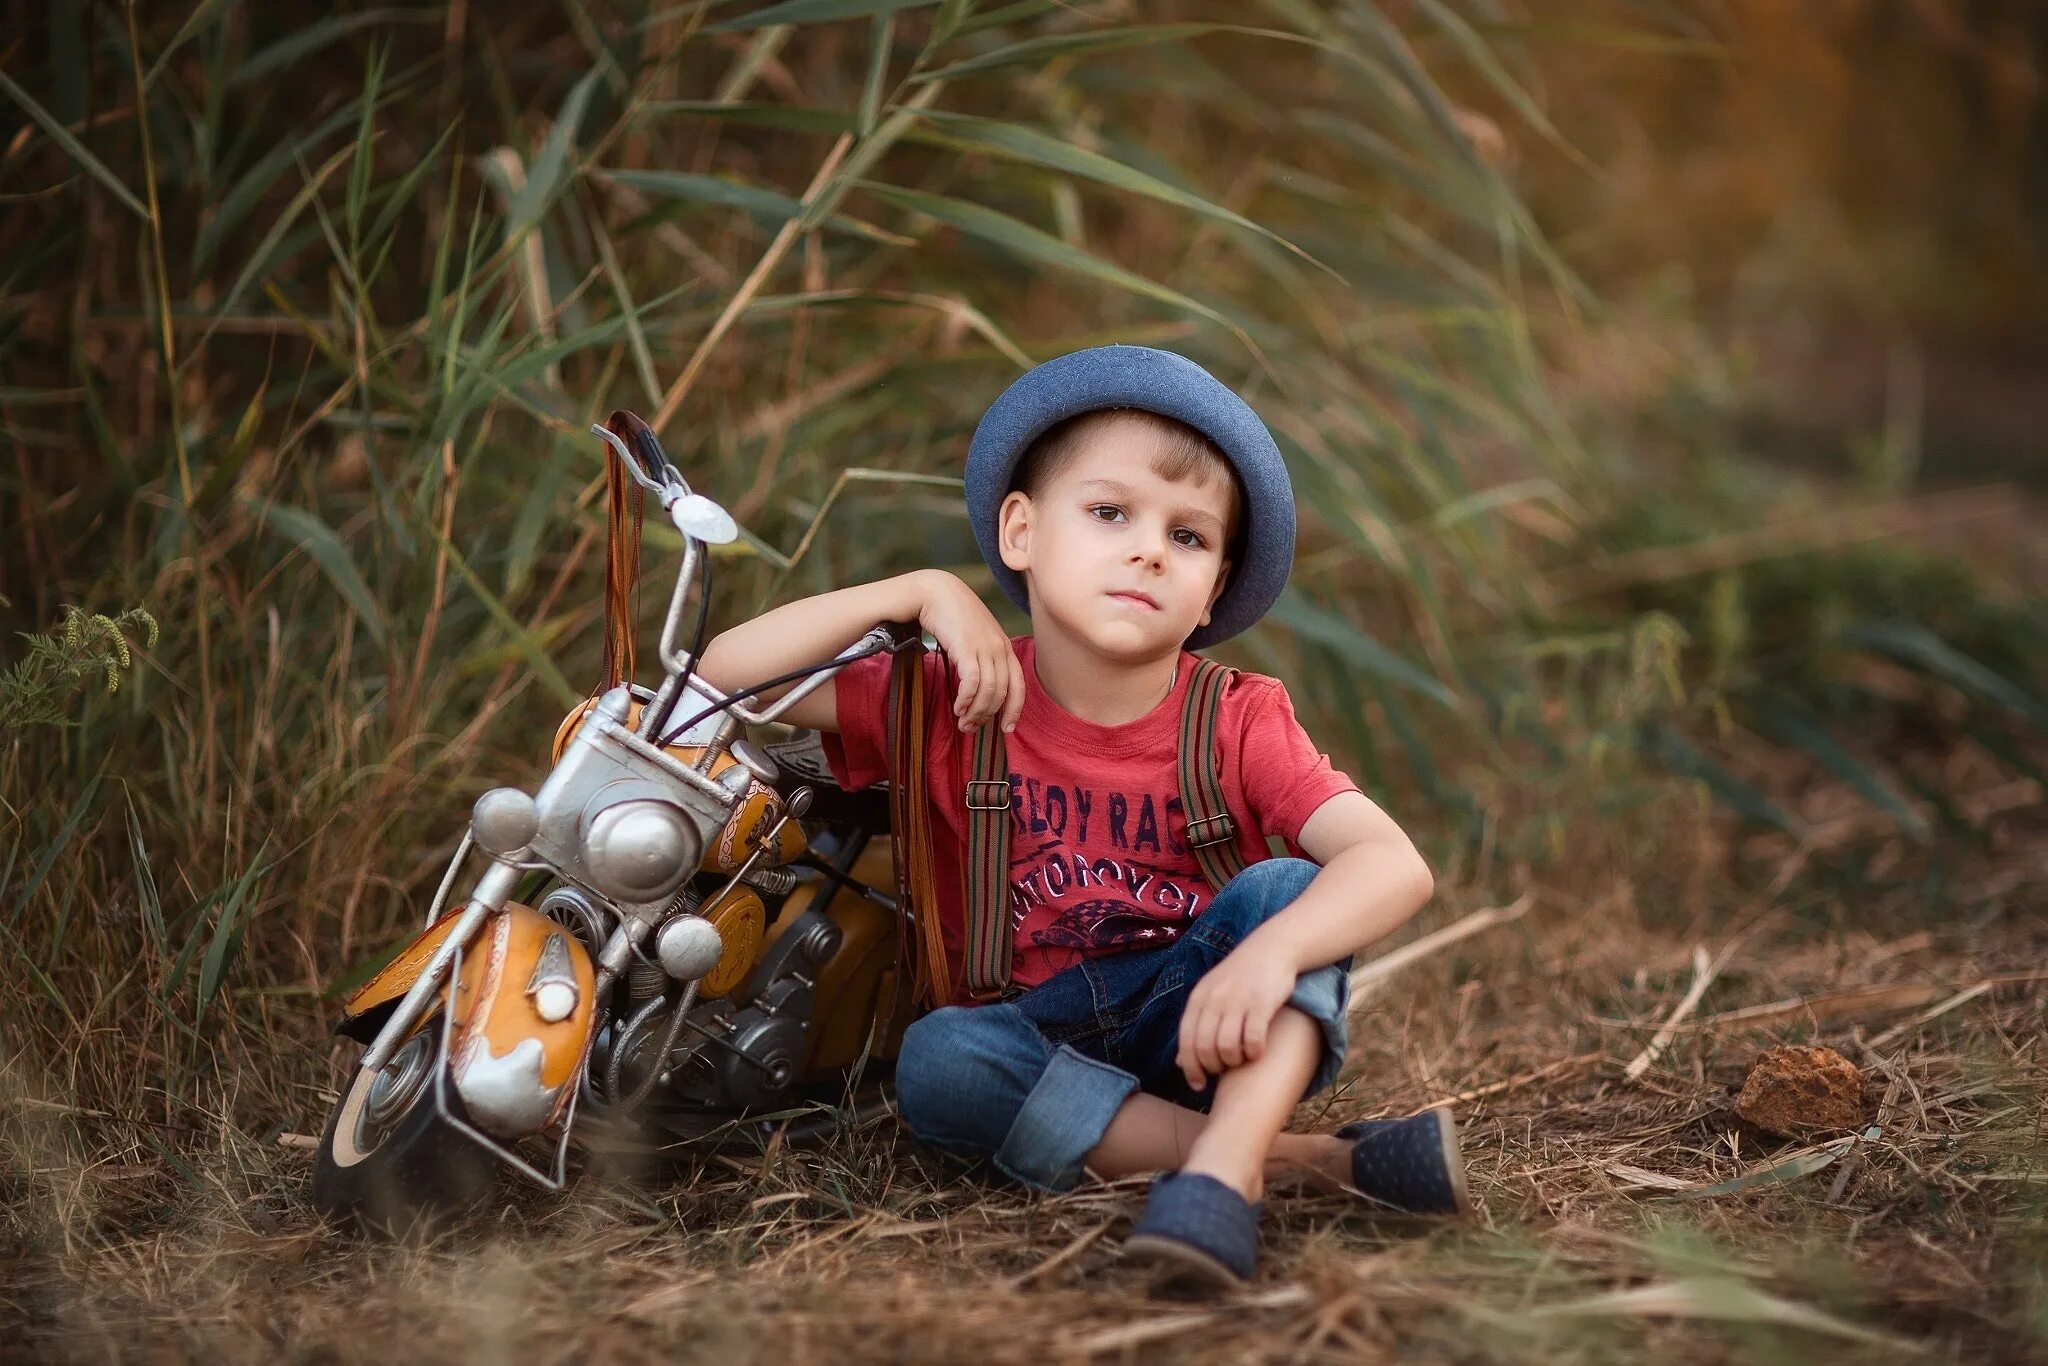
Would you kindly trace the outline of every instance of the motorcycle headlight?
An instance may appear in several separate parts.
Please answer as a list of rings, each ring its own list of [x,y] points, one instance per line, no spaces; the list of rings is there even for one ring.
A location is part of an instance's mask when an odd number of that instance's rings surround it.
[[[699,837],[687,814],[672,803],[643,798],[614,803],[599,810],[588,819],[582,842],[584,862],[593,885],[606,894],[626,903],[646,904],[661,901],[672,895],[696,867],[701,851]]]

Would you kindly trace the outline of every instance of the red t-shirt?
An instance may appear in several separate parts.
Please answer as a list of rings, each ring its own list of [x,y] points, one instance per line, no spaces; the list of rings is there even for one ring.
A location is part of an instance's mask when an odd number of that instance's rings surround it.
[[[1121,726],[1104,726],[1073,716],[1046,695],[1035,672],[1033,637],[1012,636],[1027,691],[1017,729],[1004,737],[1012,792],[1009,885],[1015,982],[1033,986],[1084,957],[1170,943],[1213,896],[1186,841],[1176,762],[1179,719],[1198,657],[1183,650],[1174,689],[1151,713]],[[1299,857],[1296,838],[1310,814],[1333,795],[1358,789],[1303,732],[1280,680],[1240,670],[1225,687],[1217,723],[1219,775],[1245,863],[1270,857],[1265,836],[1276,835]],[[964,792],[973,762],[973,735],[960,731],[951,713],[958,681],[944,655],[930,650],[924,658],[928,704],[928,791],[940,922],[955,975],[959,975],[965,924],[962,864],[968,834]],[[821,735],[834,779],[851,791],[887,778],[886,701],[892,658],[884,653],[857,661],[835,676],[839,733]]]

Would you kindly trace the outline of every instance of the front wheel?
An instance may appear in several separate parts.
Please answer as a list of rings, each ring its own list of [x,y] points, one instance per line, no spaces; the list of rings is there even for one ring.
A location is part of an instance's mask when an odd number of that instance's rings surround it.
[[[437,1114],[433,1094],[436,1073],[445,1067],[438,1018],[425,1022],[384,1068],[374,1071],[359,1067],[328,1120],[317,1149],[311,1184],[311,1203],[322,1212],[380,1232],[398,1233],[428,1215],[456,1210],[474,1200],[493,1174],[490,1155]],[[459,1114],[459,1099],[445,1087],[448,1107]]]

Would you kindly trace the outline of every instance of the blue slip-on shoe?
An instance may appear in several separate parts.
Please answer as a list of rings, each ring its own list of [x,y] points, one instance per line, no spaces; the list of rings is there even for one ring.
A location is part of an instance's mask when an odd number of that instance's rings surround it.
[[[1174,1272],[1170,1279],[1193,1279],[1214,1287],[1237,1287],[1249,1280],[1256,1264],[1259,1207],[1219,1180],[1200,1173],[1168,1171],[1154,1180],[1145,1208],[1124,1244],[1125,1256]]]
[[[1352,1185],[1364,1195],[1399,1212],[1419,1214],[1470,1214],[1471,1204],[1465,1180],[1456,1124],[1447,1106],[1439,1106],[1407,1118],[1370,1120],[1337,1128],[1336,1137],[1353,1140],[1351,1156]]]

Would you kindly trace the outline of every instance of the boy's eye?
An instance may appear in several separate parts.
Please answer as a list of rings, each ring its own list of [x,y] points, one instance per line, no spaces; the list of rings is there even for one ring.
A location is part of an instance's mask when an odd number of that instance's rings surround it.
[[[1179,543],[1192,549],[1201,549],[1207,544],[1201,535],[1189,528],[1176,528],[1172,534],[1177,537],[1187,537]],[[1109,514],[1101,520],[1112,521],[1122,516],[1122,509],[1116,505],[1098,504],[1087,508],[1091,515]]]

